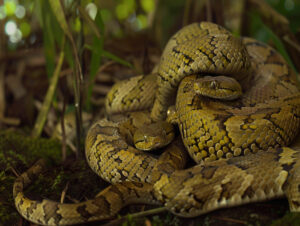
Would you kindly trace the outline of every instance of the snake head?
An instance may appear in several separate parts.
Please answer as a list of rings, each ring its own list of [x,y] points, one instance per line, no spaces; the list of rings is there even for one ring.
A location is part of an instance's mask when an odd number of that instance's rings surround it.
[[[147,125],[144,125],[143,127],[136,130],[134,134],[133,140],[134,144],[137,149],[147,151],[164,147],[170,143],[173,140],[174,136],[174,130],[172,125],[171,124],[164,121],[161,121]]]
[[[194,85],[194,90],[197,94],[208,97],[216,99],[227,100],[233,100],[239,98],[242,94],[242,89],[239,83],[233,78],[225,76],[205,76],[199,78],[195,80]]]

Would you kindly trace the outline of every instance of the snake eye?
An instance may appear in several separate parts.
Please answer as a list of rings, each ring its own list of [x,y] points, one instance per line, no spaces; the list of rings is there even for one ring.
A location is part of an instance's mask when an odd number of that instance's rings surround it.
[[[144,140],[147,144],[148,140],[148,139],[146,135],[144,135]]]
[[[214,80],[212,82],[211,80],[210,87],[210,88],[215,89],[218,87],[218,83]]]

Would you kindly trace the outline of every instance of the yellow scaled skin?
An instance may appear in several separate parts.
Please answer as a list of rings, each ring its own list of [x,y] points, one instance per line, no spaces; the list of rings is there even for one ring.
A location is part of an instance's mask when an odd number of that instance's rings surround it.
[[[151,117],[155,120],[160,120],[165,119],[167,110],[170,105],[170,100],[176,93],[177,87],[186,74],[206,73],[223,74],[229,74],[234,77],[236,77],[238,81],[243,81],[248,78],[247,74],[250,69],[250,63],[248,54],[245,47],[240,39],[231,35],[232,34],[222,27],[216,24],[205,22],[200,23],[195,23],[183,28],[174,35],[167,44],[162,54],[158,69],[158,88],[154,104],[151,113]]]
[[[170,211],[184,217],[193,217],[220,208],[269,199],[285,195],[289,201],[291,211],[300,211],[300,149],[287,147],[294,139],[300,127],[300,96],[296,81],[288,66],[281,56],[269,46],[248,38],[241,39],[234,37],[226,30],[218,25],[206,22],[186,26],[172,37],[166,47],[159,65],[157,78],[144,76],[125,81],[126,90],[133,90],[134,95],[125,92],[122,98],[123,86],[118,83],[107,96],[108,112],[130,111],[132,103],[133,110],[141,110],[138,106],[142,99],[150,102],[140,104],[148,108],[155,102],[150,114],[141,112],[112,116],[94,123],[86,137],[86,152],[87,160],[93,171],[113,184],[103,191],[94,199],[74,204],[62,204],[45,199],[40,202],[26,198],[22,191],[45,166],[41,161],[16,179],[14,186],[15,205],[22,216],[31,221],[39,224],[52,225],[74,224],[112,218],[124,206],[133,203],[152,203],[165,205]],[[182,170],[185,160],[184,149],[179,140],[170,144],[164,154],[158,159],[133,147],[135,129],[166,118],[168,106],[173,105],[172,99],[175,95],[178,88],[175,109],[170,108],[169,122],[178,124],[182,140],[189,154],[199,165]],[[199,96],[196,92],[199,87],[197,83],[207,75],[212,76],[231,76],[242,86],[242,93],[226,100],[215,99],[213,95]],[[228,88],[222,80],[210,78],[210,90],[217,87],[215,82],[221,82],[218,86]],[[156,92],[145,97],[137,91],[146,92],[145,87],[158,87]]]
[[[135,131],[133,139],[135,147],[140,150],[148,151],[164,147],[172,141],[174,137],[174,130],[173,125],[165,121],[158,121],[160,122],[153,123],[147,126],[144,126]]]

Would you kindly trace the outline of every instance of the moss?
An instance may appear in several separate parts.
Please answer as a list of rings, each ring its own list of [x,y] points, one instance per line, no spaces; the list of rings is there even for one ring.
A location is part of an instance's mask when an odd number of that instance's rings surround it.
[[[22,172],[35,161],[41,157],[54,160],[54,162],[59,162],[61,154],[61,146],[59,142],[55,140],[48,139],[42,138],[32,138],[27,136],[23,133],[10,130],[0,132],[0,203],[0,222],[5,222],[6,225],[9,225],[15,222],[18,218],[18,214],[15,209],[12,194],[12,189],[13,183],[16,177],[15,172],[19,173]]]
[[[299,226],[300,224],[300,213],[293,213],[289,212],[287,213],[280,219],[276,220],[271,223],[271,226],[279,226],[283,225],[288,226]]]
[[[0,222],[4,225],[16,225],[20,217],[15,208],[12,193],[12,187],[16,177],[15,172],[19,174],[28,169],[34,162],[40,158],[44,158],[50,160],[49,168],[35,180],[33,181],[32,185],[27,188],[25,192],[26,196],[33,199],[38,199],[41,197],[56,200],[60,200],[61,193],[65,188],[68,183],[68,188],[65,202],[71,202],[74,200],[82,201],[87,198],[91,198],[108,185],[96,175],[89,167],[84,160],[78,161],[74,161],[74,156],[68,155],[67,161],[61,164],[61,145],[59,141],[51,139],[41,138],[32,138],[19,131],[8,130],[0,132],[0,146],[1,150],[0,155]]]
[[[0,164],[7,163],[8,167],[15,166],[21,163],[25,165],[32,162],[41,157],[46,158],[52,159],[56,162],[59,162],[61,158],[61,145],[59,141],[51,139],[41,138],[32,138],[23,133],[10,130],[0,131],[0,147],[2,151],[0,157]],[[2,169],[2,164],[0,166]]]
[[[167,213],[162,216],[164,217],[161,217],[157,215],[152,217],[152,221],[151,222],[153,226],[159,226],[170,225],[179,226],[181,223],[178,217],[174,215],[169,212],[167,212]]]
[[[18,173],[25,171],[33,162],[42,157],[52,159],[51,163],[59,163],[61,154],[61,146],[59,142],[55,140],[41,138],[37,139],[31,138],[20,132],[8,131],[2,131],[0,134],[0,146],[1,150],[0,155],[0,222],[4,225],[15,225],[19,221],[20,217],[15,209],[12,194],[12,186],[16,177],[12,169]],[[35,194],[55,200],[59,200],[62,192],[68,183],[69,184],[65,202],[69,202],[73,200],[82,201],[87,198],[91,198],[108,185],[96,175],[89,167],[84,160],[75,162],[71,155],[64,164],[52,164],[46,172],[40,175],[26,191],[26,195],[32,198],[37,198]],[[139,225],[143,224],[150,219],[151,224],[156,226],[163,225],[181,225],[185,224],[204,225],[214,225],[218,223],[225,225],[229,225],[233,222],[227,221],[226,218],[239,219],[245,222],[250,222],[254,225],[263,225],[272,223],[271,226],[288,225],[299,225],[300,219],[300,214],[288,213],[279,219],[288,208],[286,200],[275,200],[266,204],[270,207],[265,208],[265,204],[251,204],[239,207],[228,209],[224,209],[193,219],[182,219],[175,216],[170,213],[164,213],[151,217],[136,219],[129,218],[123,225]],[[257,216],[254,220],[249,211]],[[128,214],[124,212],[122,215]],[[271,219],[278,219],[273,221]]]
[[[13,204],[12,191],[12,185],[14,181],[15,177],[7,174],[5,171],[1,171],[0,174],[0,222],[6,222],[8,226],[9,225],[15,220],[18,215],[15,209]]]

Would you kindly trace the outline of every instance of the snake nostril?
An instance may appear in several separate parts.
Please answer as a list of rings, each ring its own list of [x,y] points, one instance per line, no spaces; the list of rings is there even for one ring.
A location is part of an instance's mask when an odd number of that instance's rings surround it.
[[[217,83],[214,79],[212,82],[211,80],[210,87],[210,88],[215,89],[217,88]]]

